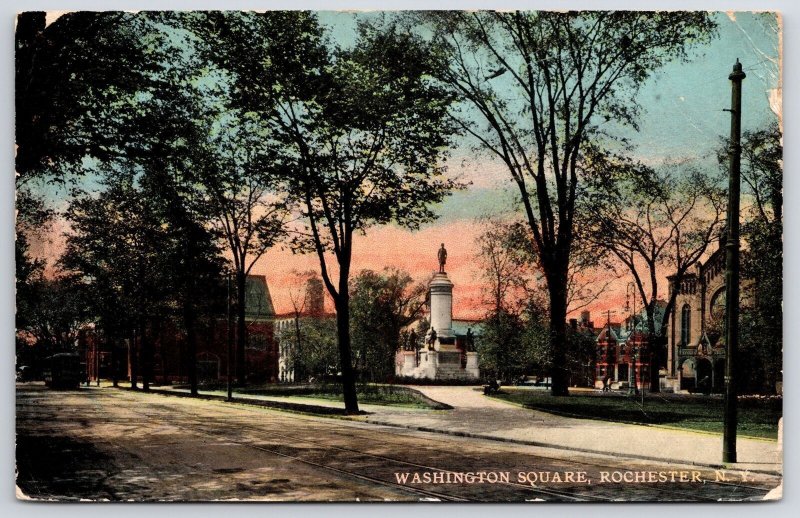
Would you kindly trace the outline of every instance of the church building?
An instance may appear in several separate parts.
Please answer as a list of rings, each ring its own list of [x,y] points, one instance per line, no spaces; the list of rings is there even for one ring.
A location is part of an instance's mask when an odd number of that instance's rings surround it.
[[[669,316],[666,389],[675,391],[720,392],[724,391],[724,378],[726,354],[724,339],[725,293],[725,251],[721,240],[719,246],[705,262],[698,262],[694,270],[686,273],[680,281],[674,276],[668,276],[670,295],[677,291],[676,302]],[[741,306],[746,306],[751,298],[749,287],[753,284],[745,280],[742,284]]]

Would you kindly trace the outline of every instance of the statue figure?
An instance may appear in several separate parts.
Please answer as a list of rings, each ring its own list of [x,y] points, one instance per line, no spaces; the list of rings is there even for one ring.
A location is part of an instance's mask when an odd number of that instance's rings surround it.
[[[447,252],[445,248],[444,243],[442,243],[437,255],[438,256],[439,266],[440,267],[439,271],[441,274],[445,272],[444,268],[446,263],[447,257]]]
[[[474,351],[474,335],[471,330],[471,328],[468,328],[466,336],[466,349],[469,353]]]
[[[428,341],[427,339],[429,350],[433,350],[434,348],[435,343],[437,339],[437,334],[435,330],[436,329],[431,328],[429,331],[428,336]]]

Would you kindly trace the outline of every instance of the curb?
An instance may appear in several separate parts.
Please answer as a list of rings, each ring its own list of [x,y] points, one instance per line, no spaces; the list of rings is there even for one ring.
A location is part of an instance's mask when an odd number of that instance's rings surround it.
[[[169,396],[174,396],[192,399],[213,401],[248,405],[311,415],[315,415],[325,417],[355,417],[346,415],[344,409],[333,407],[267,400],[260,400],[237,397],[233,397],[230,401],[224,396],[208,394],[204,394],[192,395],[191,393],[159,389],[151,389],[144,391],[140,389],[134,392],[145,394],[151,394]],[[361,410],[357,416],[365,416],[371,414]],[[122,390],[131,390],[126,387],[117,387]]]

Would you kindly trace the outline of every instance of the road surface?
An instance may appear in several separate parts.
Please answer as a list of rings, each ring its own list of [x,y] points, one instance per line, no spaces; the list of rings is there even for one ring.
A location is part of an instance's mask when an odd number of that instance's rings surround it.
[[[631,460],[613,456],[592,455],[485,440],[446,436],[344,419],[316,417],[242,405],[105,388],[53,392],[38,384],[17,384],[17,482],[20,498],[69,500],[156,501],[263,500],[288,501],[596,501],[600,500],[691,501],[760,499],[781,482],[779,477]]]

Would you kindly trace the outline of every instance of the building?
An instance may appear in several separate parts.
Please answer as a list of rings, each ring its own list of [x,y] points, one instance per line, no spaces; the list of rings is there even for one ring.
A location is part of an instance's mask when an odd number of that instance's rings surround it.
[[[329,313],[325,311],[324,302],[324,288],[322,280],[314,277],[307,280],[302,301],[294,311],[277,315],[274,320],[274,334],[278,349],[278,381],[288,383],[305,380],[306,376],[296,358],[298,339],[297,335],[301,335],[300,340],[302,340],[302,332],[312,323],[327,323],[335,330],[335,313]]]
[[[651,371],[650,363],[651,359],[646,309],[625,318],[623,322],[610,322],[610,316],[605,326],[598,331],[595,368],[594,388],[603,388],[604,379],[612,389],[621,389],[632,387],[648,389],[650,385]],[[654,318],[656,329],[663,321],[666,303],[658,300],[655,307]]]
[[[272,299],[265,276],[249,275],[246,280],[246,307],[245,318],[247,333],[245,352],[245,376],[248,382],[275,382],[278,378],[278,352],[273,323],[275,316]],[[198,381],[202,383],[213,383],[227,380],[228,367],[229,329],[224,297],[213,317],[198,320],[196,338],[196,360]],[[188,348],[185,332],[170,319],[164,319],[158,326],[152,326],[148,337],[153,347],[153,382],[157,384],[177,384],[188,383]],[[133,376],[133,354],[141,355],[140,347],[131,348],[131,341],[134,337],[112,344],[98,338],[93,329],[87,329],[79,336],[78,347],[86,363],[87,375],[91,380],[112,378],[115,370],[118,378],[129,379]],[[231,322],[230,344],[233,356],[230,375],[235,376],[236,356],[236,323],[233,315]],[[140,367],[138,374],[139,379],[143,373]]]
[[[687,272],[679,281],[675,275],[668,277],[670,294],[677,293],[673,310],[669,316],[668,331],[667,386],[675,391],[723,392],[726,351],[722,336],[725,307],[725,252],[720,240],[720,247],[704,262],[699,262],[693,272]]]

